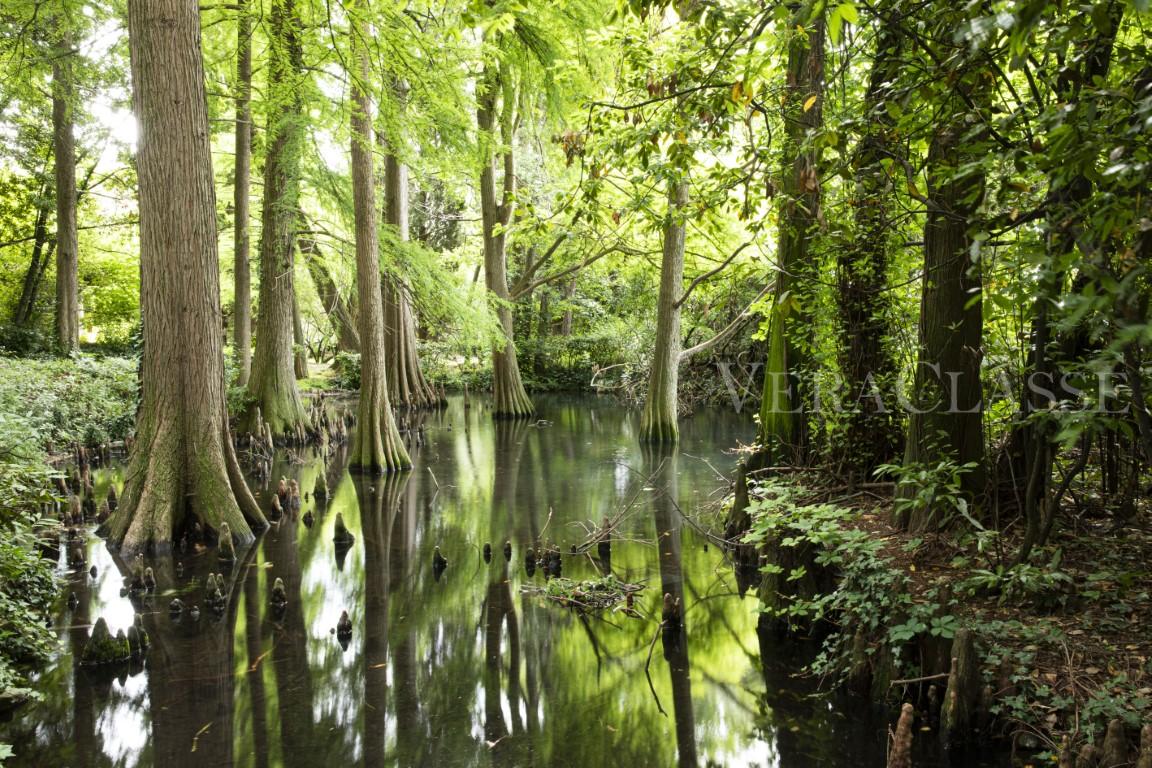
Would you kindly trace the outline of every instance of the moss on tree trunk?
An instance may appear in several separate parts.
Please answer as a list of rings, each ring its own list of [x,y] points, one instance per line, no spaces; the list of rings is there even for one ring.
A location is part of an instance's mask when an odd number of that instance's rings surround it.
[[[239,0],[237,18],[237,80],[235,102],[235,156],[233,201],[234,215],[234,270],[235,292],[233,316],[235,355],[238,372],[237,384],[247,386],[251,368],[251,284],[250,269],[249,200],[251,168],[252,117],[251,104],[252,54],[252,20],[248,10],[247,0]]]
[[[306,117],[300,94],[302,58],[299,30],[301,24],[294,0],[275,0],[272,5],[269,63],[267,151],[265,160],[260,261],[259,311],[256,330],[256,343],[248,389],[251,405],[246,416],[246,431],[252,431],[257,409],[275,436],[295,434],[299,426],[307,424],[307,415],[296,383],[294,351],[294,249],[296,236],[301,154],[304,142]]]

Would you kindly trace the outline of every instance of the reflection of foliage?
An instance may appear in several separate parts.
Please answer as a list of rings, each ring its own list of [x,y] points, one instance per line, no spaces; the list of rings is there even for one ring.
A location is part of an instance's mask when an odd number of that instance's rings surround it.
[[[630,413],[603,401],[541,399],[539,405],[552,428],[496,424],[478,407],[465,412],[458,397],[446,411],[425,414],[427,441],[396,507],[371,520],[376,508],[360,507],[338,452],[328,465],[332,494],[325,505],[306,497],[303,508],[316,516],[312,529],[289,517],[265,536],[249,578],[257,580],[254,620],[245,593],[236,609],[234,739],[237,766],[252,766],[251,744],[268,743],[269,764],[357,764],[363,759],[364,729],[388,719],[384,751],[402,765],[480,766],[507,761],[540,764],[675,764],[677,744],[673,721],[658,714],[643,673],[655,621],[621,621],[613,615],[559,611],[519,592],[525,584],[544,586],[542,574],[528,580],[523,569],[524,548],[537,539],[553,508],[546,534],[564,551],[585,537],[577,522],[600,519],[633,497],[648,499],[650,478],[621,470],[609,457],[640,466],[640,449],[630,437]],[[686,607],[700,763],[734,764],[746,748],[756,702],[762,694],[754,638],[755,614],[736,598],[720,552],[687,530],[681,547]],[[480,557],[483,541],[499,543],[511,540],[517,554],[507,565],[498,549],[493,564],[508,582],[518,633],[503,630],[498,675],[490,675],[483,648],[483,605],[492,575]],[[71,711],[70,664],[51,669],[43,724],[35,724],[38,744],[26,754],[54,756],[44,764],[69,764],[75,715]],[[657,575],[658,550],[637,540],[656,540],[652,516],[630,514],[612,548],[612,573],[620,585],[645,583]],[[305,654],[285,654],[267,602],[271,581],[296,571],[299,591],[288,607],[302,617]],[[717,447],[730,444],[734,431],[752,429],[730,413],[685,423],[684,449],[725,468]],[[370,567],[388,569],[387,619],[368,626],[369,579],[366,540],[378,524],[387,544]],[[716,478],[704,462],[690,462],[674,478],[686,513],[696,512],[694,498],[706,498]],[[510,735],[494,750],[484,744],[485,687],[494,682]],[[373,641],[385,638],[384,649],[389,683],[375,699],[364,684],[369,632]],[[332,525],[338,511],[358,538],[341,573],[333,564]],[[320,461],[292,465],[279,454],[271,476],[295,478],[304,490],[312,489]],[[565,575],[574,586],[602,578],[588,557],[565,557]],[[351,647],[343,652],[328,631],[345,607],[357,624]],[[654,683],[663,702],[674,700],[665,661],[658,652],[652,660]],[[637,594],[635,608],[645,616],[659,616],[660,594],[649,588]],[[432,579],[431,550],[438,544],[451,563],[439,582]],[[285,738],[285,726],[309,735],[308,743]],[[96,703],[98,717],[111,716],[112,704]],[[247,641],[253,625],[260,644],[250,649]],[[131,753],[127,765],[150,756]]]

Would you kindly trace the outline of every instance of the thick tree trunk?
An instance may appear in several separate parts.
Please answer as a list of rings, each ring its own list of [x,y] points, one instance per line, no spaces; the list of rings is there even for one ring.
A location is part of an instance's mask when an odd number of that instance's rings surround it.
[[[272,3],[269,65],[269,110],[260,250],[259,311],[256,330],[256,344],[248,390],[252,400],[247,419],[251,422],[258,410],[275,435],[295,434],[298,427],[307,424],[307,416],[296,382],[294,367],[294,334],[293,315],[294,295],[293,252],[296,236],[301,154],[304,140],[304,110],[300,95],[302,56],[299,34],[300,24],[295,0],[276,0]]]
[[[810,312],[811,303],[797,293],[811,288],[806,278],[815,272],[809,245],[820,218],[819,150],[807,144],[810,134],[820,128],[823,108],[825,23],[822,10],[812,19],[810,6],[802,6],[795,14],[793,27],[805,33],[794,32],[789,43],[784,102],[785,144],[778,250],[779,269],[776,275],[775,303],[770,321],[759,439],[764,463],[806,463],[810,440],[805,410],[811,390],[811,363],[805,349],[811,344],[812,319]]]
[[[300,237],[298,241],[300,251],[304,258],[305,263],[336,336],[338,350],[346,352],[360,352],[360,340],[356,314],[336,285],[323,259],[316,241],[306,237]]]
[[[494,298],[503,336],[493,347],[493,416],[497,418],[519,418],[532,416],[534,408],[522,383],[514,340],[513,320],[506,265],[506,235],[504,229],[510,221],[515,187],[515,166],[512,146],[513,130],[511,115],[505,113],[501,126],[504,143],[504,172],[502,201],[497,201],[494,143],[495,108],[499,79],[489,69],[482,79],[477,110],[477,120],[482,148],[480,179],[481,207],[483,227],[484,267],[487,290]]]
[[[127,8],[135,111],[140,127],[138,157],[142,311],[143,321],[142,399],[137,418],[137,429],[120,504],[107,525],[111,543],[128,554],[150,548],[165,552],[175,537],[196,522],[213,532],[227,521],[236,540],[244,544],[254,539],[250,526],[267,525],[243,479],[230,439],[226,410],[214,188],[197,5],[178,0],[131,0]]]
[[[75,102],[70,34],[65,30],[53,64],[52,102],[57,224],[56,239],[56,340],[59,352],[66,355],[77,351],[79,344],[79,306],[76,166],[73,111]]]
[[[384,314],[385,348],[387,359],[388,389],[391,402],[408,407],[431,407],[443,404],[439,394],[428,382],[421,371],[417,342],[415,313],[404,286],[387,273],[382,282]],[[384,179],[385,201],[385,223],[395,228],[397,237],[404,243],[409,239],[409,189],[407,168],[396,154],[388,150],[382,133],[380,139],[386,154]]]
[[[351,154],[361,349],[361,384],[357,424],[350,465],[352,470],[367,472],[387,472],[410,469],[411,462],[402,442],[394,420],[388,394],[384,339],[382,296],[380,286],[379,253],[370,102],[362,84],[369,82],[370,70],[367,51],[360,50],[359,40],[367,39],[367,29],[362,20],[356,20],[361,29],[353,29],[353,42],[358,70],[352,86]]]
[[[687,182],[670,182],[667,211],[663,229],[663,252],[657,314],[656,341],[650,368],[649,384],[640,425],[640,441],[650,443],[675,443],[678,439],[678,374],[681,350],[679,301],[682,293],[686,229],[683,210],[689,200]]]
[[[238,371],[237,384],[247,386],[251,369],[251,302],[249,204],[252,129],[251,94],[252,66],[252,23],[247,0],[239,0],[237,15],[237,79],[235,105],[234,231],[234,335],[235,355]]]
[[[970,228],[982,197],[984,178],[980,172],[968,170],[958,177],[961,168],[977,159],[965,135],[969,128],[963,120],[968,108],[955,95],[947,101],[953,113],[946,115],[930,144],[927,162],[929,204],[924,239],[924,270],[918,338],[918,356],[913,395],[916,407],[910,413],[904,465],[911,466],[950,460],[959,465],[976,465],[963,475],[961,489],[971,502],[982,496],[985,484],[980,368],[982,351],[982,282],[978,266],[972,261]],[[935,505],[919,508],[898,522],[913,532],[937,530],[943,523],[944,512]]]
[[[856,478],[869,478],[877,466],[896,460],[903,440],[894,402],[878,401],[876,397],[893,393],[897,366],[887,343],[892,333],[886,289],[890,251],[893,247],[892,207],[895,199],[894,187],[882,163],[902,151],[896,142],[894,122],[887,109],[900,63],[901,40],[896,25],[885,19],[877,29],[876,50],[864,103],[865,129],[855,151],[856,184],[854,205],[855,235],[853,246],[839,250],[838,264],[840,325],[845,339],[840,364],[847,394],[846,432],[839,455],[841,461]]]

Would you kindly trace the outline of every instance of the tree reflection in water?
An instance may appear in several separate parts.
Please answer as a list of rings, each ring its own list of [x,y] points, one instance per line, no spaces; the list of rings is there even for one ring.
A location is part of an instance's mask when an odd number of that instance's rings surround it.
[[[271,479],[294,478],[307,493],[324,470],[332,493],[326,503],[306,495],[302,510],[287,513],[229,573],[229,607],[220,621],[205,612],[196,628],[171,622],[166,607],[173,594],[158,594],[135,607],[119,594],[121,574],[98,539],[88,544],[88,558],[101,569],[96,580],[76,570],[69,578],[81,605],[74,613],[61,608],[62,654],[37,682],[46,698],[0,729],[0,738],[15,746],[15,766],[323,766],[481,766],[704,765],[857,766],[884,752],[884,723],[808,697],[810,687],[792,677],[798,662],[756,634],[755,600],[739,598],[731,565],[681,515],[701,516],[726,487],[709,466],[728,470],[734,461],[722,449],[752,437],[748,417],[708,411],[684,422],[679,450],[641,449],[636,440],[636,414],[598,399],[538,399],[542,423],[495,422],[479,402],[467,410],[457,397],[446,410],[408,416],[424,420],[427,443],[412,450],[414,469],[400,476],[351,477],[340,449],[328,461],[279,451]],[[542,571],[527,575],[523,556],[543,537],[560,546],[565,578],[591,579],[610,569],[622,580],[647,584],[636,603],[643,620],[615,613],[581,616],[519,588],[546,583]],[[144,671],[101,681],[71,661],[92,617],[107,616],[113,630],[128,627],[138,607],[155,644]],[[587,535],[584,526],[626,509],[609,558],[568,554]],[[160,566],[161,589],[180,588],[221,568],[212,551],[184,556],[184,577],[175,578],[172,561]],[[682,605],[683,624],[660,637],[651,664],[653,684],[668,716],[660,714],[644,673],[665,592]],[[356,539],[339,571],[332,536],[335,512],[340,512]],[[330,632],[343,609],[353,618],[354,634],[345,650]],[[275,615],[268,601],[276,577],[284,579],[289,604]],[[431,554],[437,545],[450,562],[438,581],[432,577]],[[272,505],[268,486],[259,491],[265,510]],[[493,545],[490,564],[480,557],[484,543]],[[502,553],[506,540],[514,547],[510,562]],[[203,603],[202,588],[184,600]]]

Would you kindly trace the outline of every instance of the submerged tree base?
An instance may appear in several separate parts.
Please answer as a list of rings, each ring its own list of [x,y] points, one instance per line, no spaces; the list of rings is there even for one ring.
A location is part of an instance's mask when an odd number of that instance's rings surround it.
[[[663,444],[668,445],[677,443],[679,439],[679,427],[675,418],[650,418],[646,410],[641,422],[639,439],[642,443],[653,444]]]
[[[181,537],[196,532],[213,541],[220,530],[229,527],[236,545],[246,546],[256,539],[253,531],[261,530],[268,524],[247,486],[227,432],[189,452],[191,462],[186,464],[179,453],[185,447],[174,429],[152,429],[134,445],[123,491],[116,510],[101,528],[101,535],[107,535],[110,545],[127,557],[141,552],[168,554]]]

